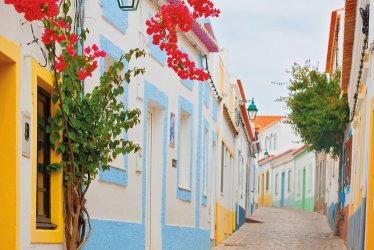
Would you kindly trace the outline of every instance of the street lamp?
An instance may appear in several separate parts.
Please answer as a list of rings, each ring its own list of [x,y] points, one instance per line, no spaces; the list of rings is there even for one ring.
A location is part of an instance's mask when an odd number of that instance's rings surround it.
[[[138,7],[140,0],[116,0],[118,1],[118,5],[121,10],[126,11],[136,11]]]
[[[267,150],[264,152],[264,157],[265,159],[269,157],[269,154]]]
[[[248,107],[247,110],[249,118],[252,121],[254,121],[257,115],[258,110],[254,102],[254,98],[252,98],[251,103]]]

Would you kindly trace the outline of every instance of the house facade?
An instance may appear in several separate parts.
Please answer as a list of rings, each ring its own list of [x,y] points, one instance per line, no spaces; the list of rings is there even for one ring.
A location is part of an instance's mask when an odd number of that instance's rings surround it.
[[[86,44],[96,44],[107,52],[107,56],[99,61],[99,69],[85,83],[85,91],[90,92],[99,81],[100,76],[110,64],[132,48],[145,49],[147,56],[125,67],[139,66],[146,68],[146,73],[133,79],[126,87],[122,98],[125,108],[141,110],[141,123],[121,136],[142,146],[139,152],[117,157],[109,171],[99,173],[97,179],[93,181],[87,194],[87,205],[93,229],[91,236],[84,249],[209,249],[241,226],[245,222],[246,211],[254,211],[254,196],[250,193],[257,179],[252,144],[254,136],[248,117],[236,100],[246,101],[241,83],[232,79],[208,19],[194,24],[194,30],[179,38],[180,46],[200,68],[209,67],[212,80],[205,82],[182,80],[166,65],[166,54],[154,46],[146,32],[145,20],[156,13],[159,6],[157,1],[141,1],[138,10],[134,12],[122,12],[115,1],[101,0],[84,3],[85,25],[90,31]],[[24,20],[11,6],[0,2],[0,96],[3,103],[0,107],[0,136],[9,143],[2,146],[0,158],[8,168],[0,168],[0,173],[4,180],[0,185],[1,189],[7,192],[0,215],[0,241],[6,249],[44,249],[55,250],[64,249],[63,195],[62,172],[53,172],[50,176],[50,205],[48,215],[52,229],[43,228],[39,222],[40,209],[37,194],[40,177],[37,167],[39,163],[38,130],[37,118],[50,116],[55,110],[49,97],[53,90],[53,78],[47,67],[41,67],[46,62],[40,49],[36,43],[29,44],[33,39],[29,24],[23,24]],[[41,25],[33,23],[33,30],[38,37],[42,32]],[[46,149],[51,155],[51,159],[58,161],[58,155],[50,149]],[[37,110],[50,110],[42,114]]]
[[[293,207],[294,201],[294,179],[293,181],[294,175],[294,158],[292,153],[296,150],[294,149],[290,149],[285,152],[271,159],[272,169],[272,178],[273,182],[272,195],[272,206],[277,207]]]
[[[294,204],[295,208],[310,212],[314,211],[315,197],[316,162],[316,155],[314,151],[309,151],[307,147],[304,146],[299,149],[293,153],[294,159],[294,166],[295,180],[294,187],[295,185]]]

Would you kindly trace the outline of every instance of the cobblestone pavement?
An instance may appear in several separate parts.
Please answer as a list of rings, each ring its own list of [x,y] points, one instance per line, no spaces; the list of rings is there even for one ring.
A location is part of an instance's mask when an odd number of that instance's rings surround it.
[[[247,223],[242,226],[241,229],[222,242],[215,250],[242,250],[246,249],[255,250],[279,250],[283,249],[298,250],[346,250],[347,248],[343,240],[333,236],[332,232],[330,229],[324,216],[317,213],[307,212],[301,211],[294,209],[264,207],[256,210],[253,219],[264,223]]]

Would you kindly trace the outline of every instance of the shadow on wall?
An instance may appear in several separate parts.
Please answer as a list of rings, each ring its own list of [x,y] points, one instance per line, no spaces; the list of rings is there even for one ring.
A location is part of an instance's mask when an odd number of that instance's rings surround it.
[[[337,203],[333,203],[328,207],[328,211],[327,215],[328,219],[328,223],[331,229],[332,230],[336,229],[335,228],[336,212],[337,208]]]

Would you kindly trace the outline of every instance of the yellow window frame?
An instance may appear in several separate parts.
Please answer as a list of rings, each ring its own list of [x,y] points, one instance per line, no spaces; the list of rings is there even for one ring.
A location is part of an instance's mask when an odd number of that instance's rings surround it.
[[[32,187],[31,191],[32,197],[32,206],[30,215],[31,239],[32,243],[64,243],[64,231],[63,208],[63,175],[61,171],[51,173],[51,222],[57,226],[57,228],[52,230],[42,229],[36,229],[36,189],[37,167],[36,159],[37,155],[37,88],[40,87],[47,92],[52,94],[54,92],[53,85],[53,76],[47,69],[42,67],[32,60],[32,118],[33,116],[32,125]],[[61,161],[61,155],[57,155],[55,151],[51,150],[51,163]],[[57,106],[52,103],[51,106],[51,115],[55,114]]]

